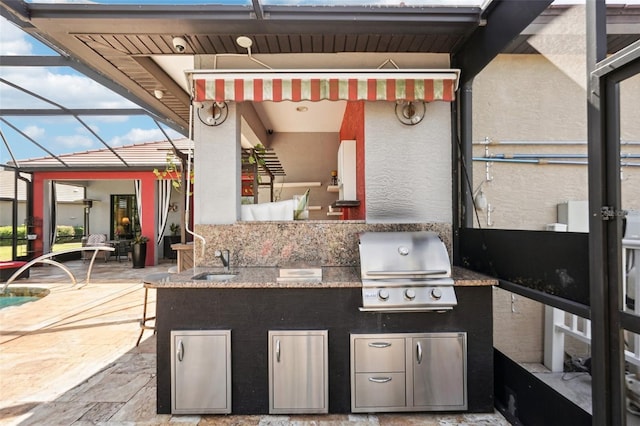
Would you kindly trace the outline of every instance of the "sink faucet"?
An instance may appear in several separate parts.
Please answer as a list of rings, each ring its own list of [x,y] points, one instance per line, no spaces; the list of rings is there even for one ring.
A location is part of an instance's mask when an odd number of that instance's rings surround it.
[[[223,250],[216,250],[215,253],[215,257],[217,257],[221,259],[225,272],[230,270],[230,265],[229,267],[230,261],[230,251],[227,249]]]

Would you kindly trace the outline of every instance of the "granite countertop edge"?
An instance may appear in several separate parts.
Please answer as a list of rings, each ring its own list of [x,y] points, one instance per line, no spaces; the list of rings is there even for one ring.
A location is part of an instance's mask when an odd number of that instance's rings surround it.
[[[302,279],[298,281],[292,280],[285,282],[278,282],[278,267],[253,267],[231,268],[231,272],[225,271],[218,267],[198,267],[179,273],[155,273],[145,276],[143,280],[144,286],[148,288],[164,289],[171,288],[313,288],[362,288],[360,277],[359,268],[351,266],[331,266],[322,268],[322,281],[315,281]],[[470,286],[493,286],[498,284],[497,279],[459,267],[454,266],[452,272],[455,283],[457,287]],[[231,273],[235,275],[232,279],[225,281],[216,281],[196,280],[192,278],[200,273],[225,274]]]

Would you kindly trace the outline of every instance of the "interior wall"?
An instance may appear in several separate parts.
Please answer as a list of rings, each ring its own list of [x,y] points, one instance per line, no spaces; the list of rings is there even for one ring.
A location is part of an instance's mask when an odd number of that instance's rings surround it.
[[[321,210],[309,210],[309,219],[318,220],[330,220],[336,216],[327,216],[328,206],[337,199],[337,193],[326,192],[331,180],[331,171],[337,169],[337,160],[339,141],[339,133],[274,133],[271,137],[271,146],[275,151],[287,175],[283,178],[277,177],[277,182],[283,182],[291,184],[298,182],[320,182],[322,186],[310,188],[309,206],[319,206]],[[297,194],[302,195],[308,187],[304,185],[290,188],[285,188],[275,183],[274,188],[274,193],[278,201],[290,199]],[[268,189],[261,189],[260,202],[269,202]]]
[[[243,124],[242,129],[242,133],[249,141],[254,146],[259,143],[268,148],[270,143],[269,136],[266,129],[260,119],[251,102],[243,102],[237,104],[238,113],[241,115],[244,122],[250,128],[250,132],[246,132]],[[251,135],[245,134],[247,133],[251,133]]]

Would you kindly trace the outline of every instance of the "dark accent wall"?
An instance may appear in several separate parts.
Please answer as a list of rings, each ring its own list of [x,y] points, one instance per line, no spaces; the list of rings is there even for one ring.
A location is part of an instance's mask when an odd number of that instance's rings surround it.
[[[496,407],[510,423],[518,425],[573,426],[590,426],[592,422],[591,415],[567,399],[562,395],[538,379],[518,364],[500,352],[496,350],[494,355],[495,389]]]
[[[253,414],[268,413],[268,330],[288,330],[327,329],[329,342],[329,409],[331,413],[350,413],[350,373],[349,334],[354,333],[432,332],[467,332],[468,353],[467,357],[468,405],[471,412],[493,412],[492,287],[457,287],[456,292],[459,304],[454,310],[446,313],[365,313],[358,310],[362,297],[360,288],[289,289],[284,288],[262,289],[159,289],[157,295],[157,354],[158,382],[157,413],[170,413],[170,330],[230,329],[232,358],[232,411],[237,414]]]
[[[520,285],[589,306],[589,277],[588,234],[584,233],[462,228],[459,232],[459,246],[457,251],[461,264],[460,266]]]

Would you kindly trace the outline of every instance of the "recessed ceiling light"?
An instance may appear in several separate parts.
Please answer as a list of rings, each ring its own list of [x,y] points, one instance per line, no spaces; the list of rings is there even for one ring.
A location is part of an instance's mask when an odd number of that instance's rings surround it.
[[[240,36],[236,38],[236,42],[240,47],[247,48],[247,49],[251,47],[253,43],[251,39],[249,37],[245,36]]]
[[[306,112],[308,111],[308,107],[304,106],[298,106],[296,109],[296,111],[301,112]]]

